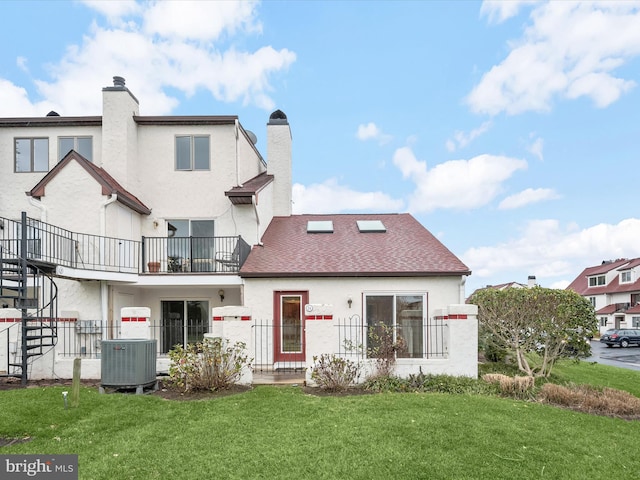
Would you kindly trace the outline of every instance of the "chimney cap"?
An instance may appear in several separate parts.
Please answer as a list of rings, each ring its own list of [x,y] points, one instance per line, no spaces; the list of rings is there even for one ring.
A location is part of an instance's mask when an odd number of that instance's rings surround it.
[[[275,125],[288,125],[287,115],[279,109],[275,111],[270,115],[268,124]]]
[[[125,81],[124,77],[118,76],[113,76],[113,83],[115,87],[125,87]]]

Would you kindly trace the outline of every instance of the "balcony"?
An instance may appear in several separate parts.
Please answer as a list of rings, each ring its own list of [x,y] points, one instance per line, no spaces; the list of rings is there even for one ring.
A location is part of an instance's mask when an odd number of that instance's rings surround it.
[[[91,271],[126,273],[131,274],[238,273],[252,248],[239,236],[213,237],[144,237],[139,241],[72,232],[28,217],[23,222],[0,217],[0,247],[7,256],[17,257],[21,249],[25,249],[29,260],[33,262],[41,262],[54,267],[58,266]]]
[[[239,236],[229,236],[225,237],[142,237],[142,272],[155,274],[178,273],[237,273],[250,252],[250,246]]]

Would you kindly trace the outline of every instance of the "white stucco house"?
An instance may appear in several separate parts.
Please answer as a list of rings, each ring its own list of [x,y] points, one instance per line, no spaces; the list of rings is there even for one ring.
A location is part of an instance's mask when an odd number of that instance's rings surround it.
[[[471,270],[409,214],[359,215],[291,215],[292,137],[287,115],[278,110],[271,115],[266,126],[266,159],[257,149],[255,135],[243,127],[236,116],[140,116],[138,101],[119,76],[103,91],[102,116],[72,117],[53,113],[37,118],[0,118],[0,375],[21,375],[27,370],[29,378],[70,378],[73,358],[81,357],[85,378],[100,378],[101,341],[122,338],[155,338],[158,372],[167,371],[167,353],[174,344],[196,341],[207,334],[245,341],[256,372],[305,371],[319,353],[355,355],[345,344],[367,345],[367,328],[381,322],[390,326],[405,348],[398,353],[397,373],[428,372],[477,376],[477,327],[475,306],[464,304],[464,283]]]
[[[573,281],[567,288],[576,292],[589,300],[596,311],[596,315],[599,320],[599,329],[601,334],[608,329],[640,328],[640,258],[627,259],[622,258],[614,260],[605,260],[601,264],[585,268]]]

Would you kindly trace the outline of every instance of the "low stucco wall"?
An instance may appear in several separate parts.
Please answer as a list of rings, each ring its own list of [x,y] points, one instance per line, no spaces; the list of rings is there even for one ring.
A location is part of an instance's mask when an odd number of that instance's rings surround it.
[[[446,337],[443,342],[447,346],[446,353],[439,358],[401,358],[396,360],[394,374],[405,378],[411,374],[418,374],[421,370],[424,374],[478,377],[478,363],[477,359],[478,345],[478,334],[477,305],[451,305],[446,308],[437,310],[434,317],[443,322]],[[309,385],[315,384],[311,377],[311,368],[315,363],[314,358],[324,354],[334,354],[341,350],[336,333],[336,320],[327,312],[323,312],[324,314],[311,319],[307,316],[306,329],[307,334],[306,339],[306,380]],[[354,355],[349,359],[360,364],[361,370],[360,382],[375,372],[375,360],[359,357]]]

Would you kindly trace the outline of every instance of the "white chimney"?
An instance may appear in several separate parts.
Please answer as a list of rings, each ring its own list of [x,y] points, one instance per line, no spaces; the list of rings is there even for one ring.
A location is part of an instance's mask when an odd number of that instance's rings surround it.
[[[290,128],[285,114],[281,110],[277,110],[271,114],[267,127],[267,173],[274,175],[274,188],[273,211],[273,216],[290,216],[292,211],[292,140]]]
[[[137,185],[133,185],[137,178],[136,166],[137,144],[137,126],[134,120],[134,115],[139,115],[139,104],[136,98],[125,85],[125,78],[117,76],[113,76],[113,86],[103,88],[102,137],[101,166],[120,183],[127,189],[134,190]]]
[[[536,276],[531,275],[529,276],[528,277],[528,287],[531,288],[537,286],[536,277]]]

